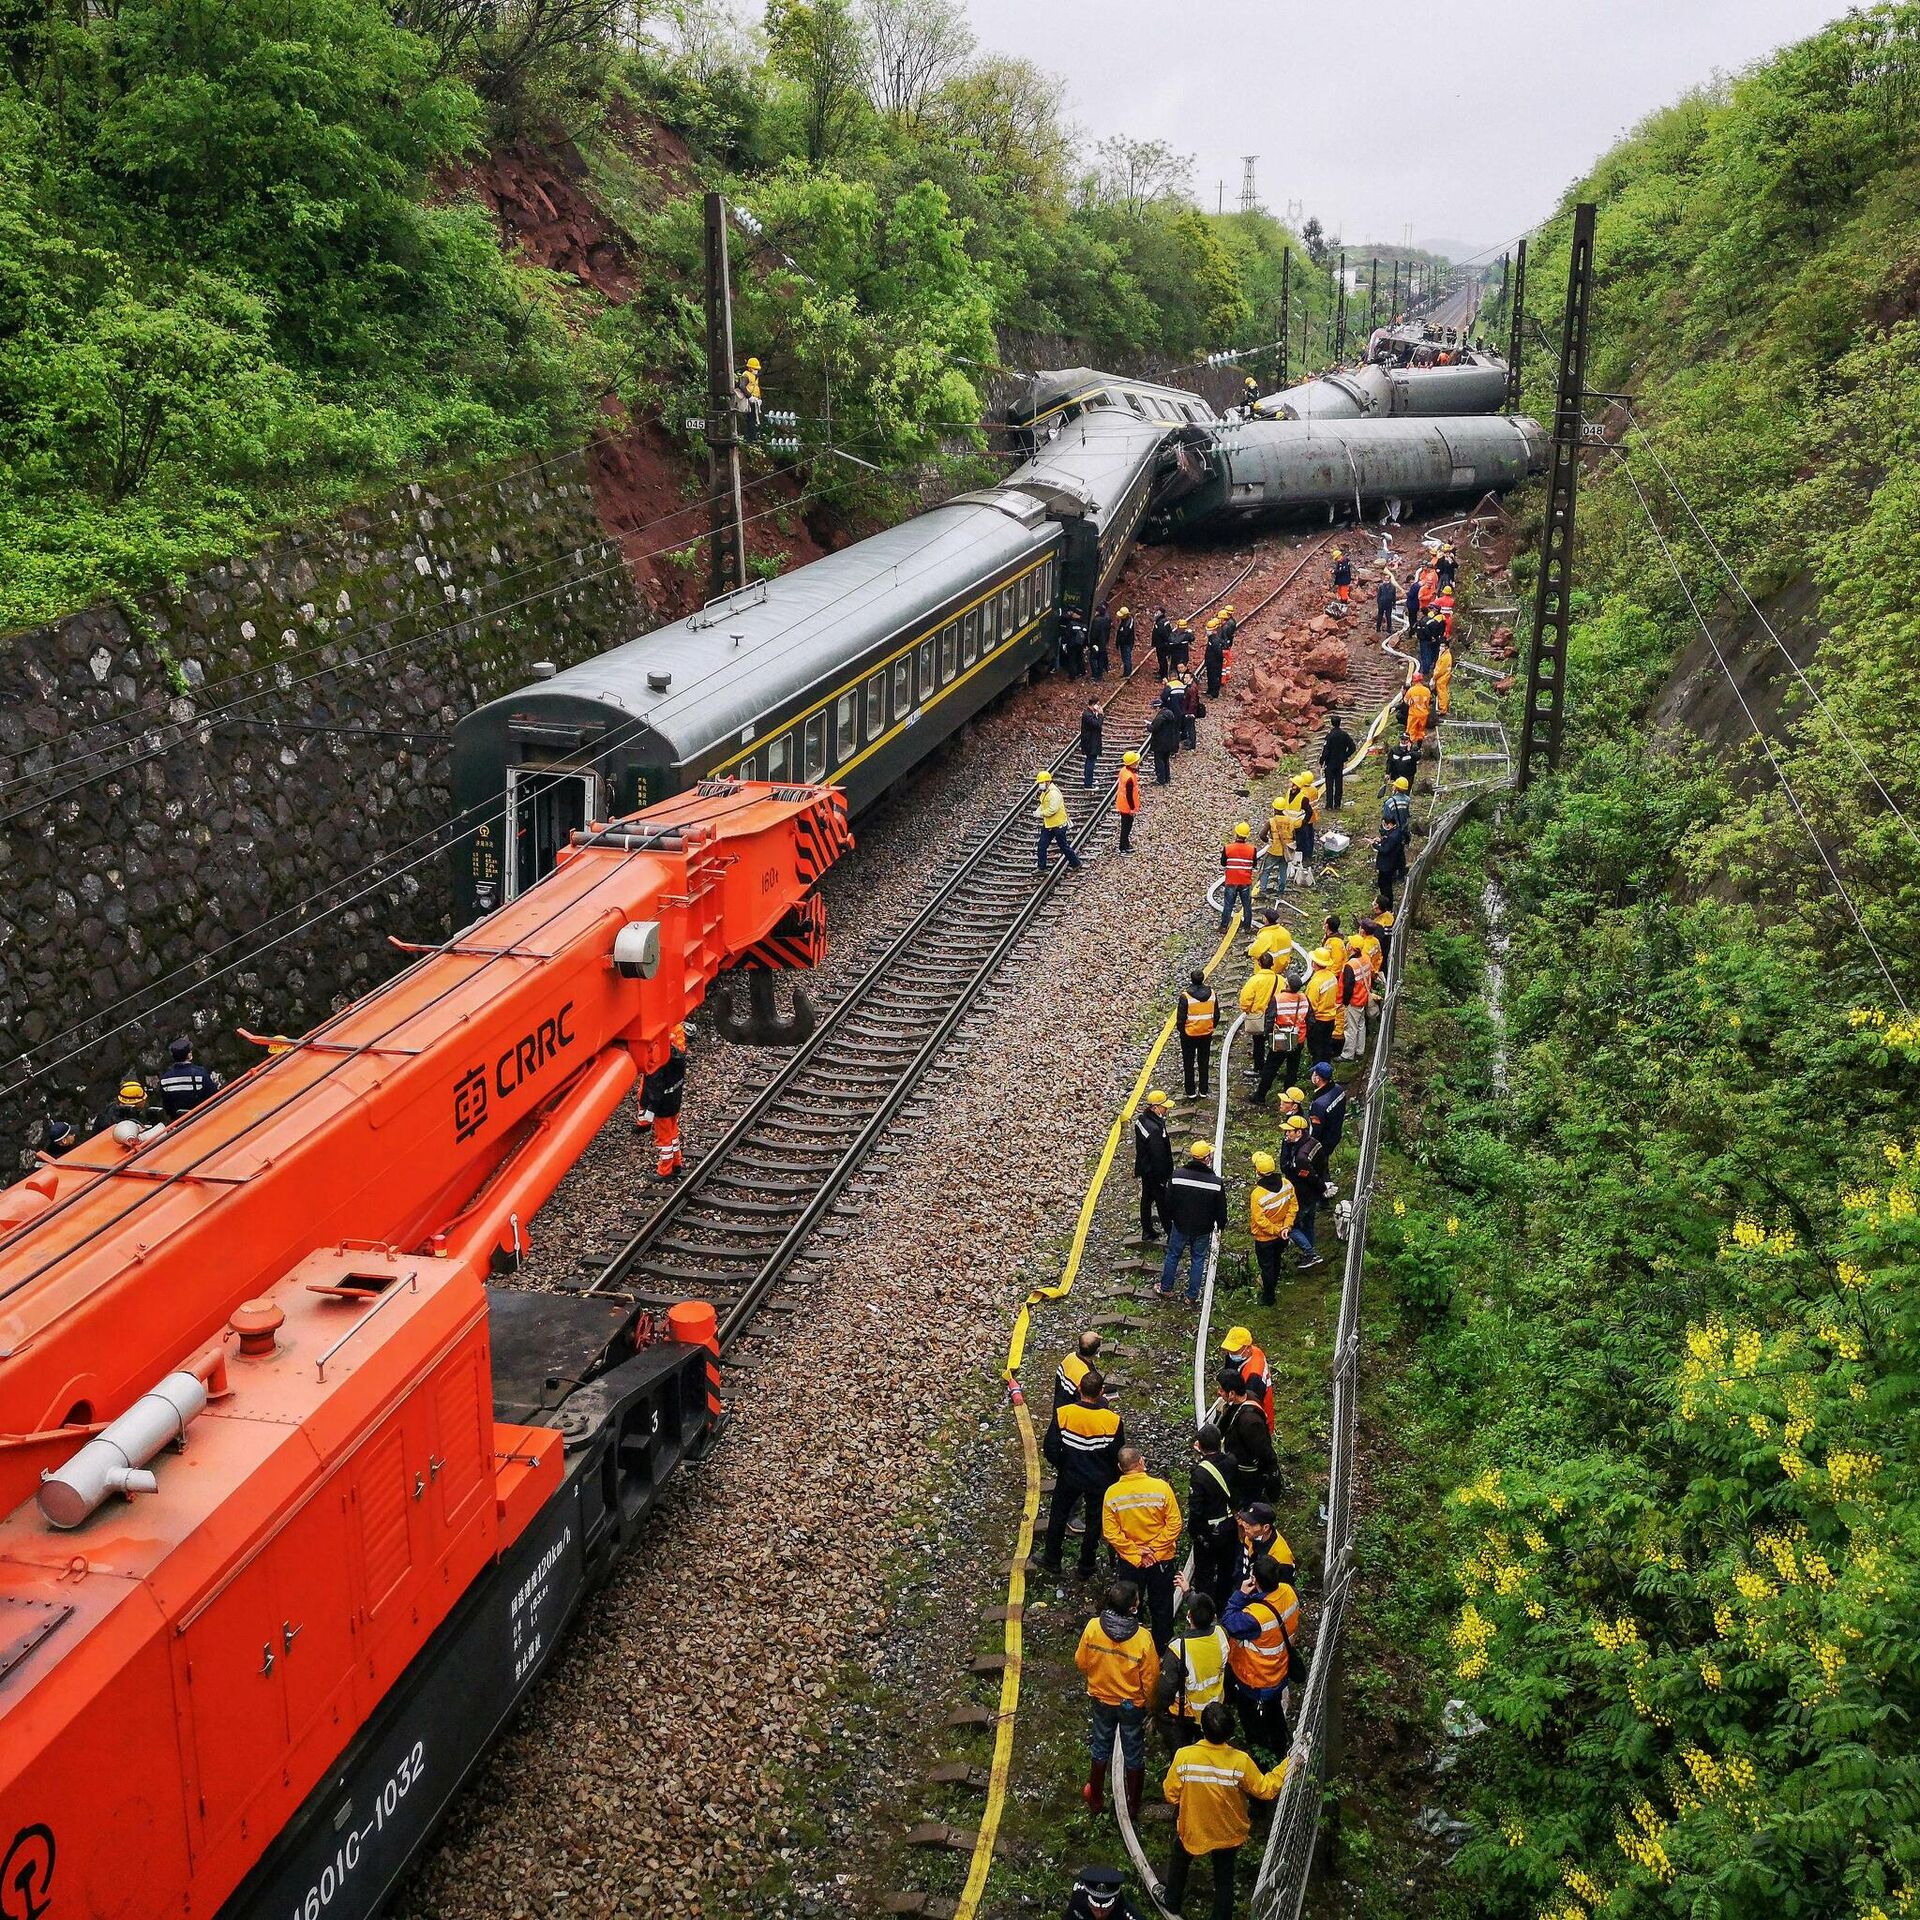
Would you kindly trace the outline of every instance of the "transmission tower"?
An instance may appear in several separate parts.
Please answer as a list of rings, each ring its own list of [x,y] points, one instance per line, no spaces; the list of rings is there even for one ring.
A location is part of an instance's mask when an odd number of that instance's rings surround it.
[[[1250,214],[1257,209],[1258,204],[1255,180],[1255,169],[1258,155],[1243,156],[1243,177],[1240,194],[1239,211],[1244,214]]]

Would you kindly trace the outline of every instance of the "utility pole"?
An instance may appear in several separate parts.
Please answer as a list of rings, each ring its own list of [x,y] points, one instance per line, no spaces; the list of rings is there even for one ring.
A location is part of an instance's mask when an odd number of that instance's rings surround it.
[[[1379,324],[1378,303],[1378,260],[1376,256],[1371,262],[1368,310],[1368,328],[1369,336]]]
[[[1392,308],[1391,319],[1397,322],[1401,312],[1400,290],[1401,262],[1397,257],[1393,264]]]
[[[1523,237],[1518,243],[1509,293],[1509,350],[1505,410],[1516,413],[1521,405],[1522,358],[1524,347],[1523,320],[1525,305],[1527,242]]]
[[[727,205],[719,192],[704,195],[708,386],[708,412],[705,431],[709,446],[710,597],[717,597],[747,584],[743,502],[737,418],[733,406],[733,338],[727,242]]]
[[[1255,168],[1258,155],[1243,156],[1243,174],[1239,210],[1243,214],[1252,214],[1258,207],[1255,179]]]
[[[1562,745],[1564,688],[1579,459],[1583,431],[1596,212],[1595,203],[1579,203],[1575,213],[1563,327],[1548,491],[1522,722],[1518,784],[1523,792],[1537,771],[1558,768]]]
[[[1283,253],[1283,264],[1279,331],[1280,347],[1279,379],[1282,389],[1290,383],[1290,357],[1289,344],[1290,322],[1290,281],[1291,249],[1287,248]]]
[[[1335,364],[1344,364],[1346,340],[1347,302],[1347,278],[1346,255],[1342,250],[1339,263],[1338,290],[1338,326],[1335,350]]]

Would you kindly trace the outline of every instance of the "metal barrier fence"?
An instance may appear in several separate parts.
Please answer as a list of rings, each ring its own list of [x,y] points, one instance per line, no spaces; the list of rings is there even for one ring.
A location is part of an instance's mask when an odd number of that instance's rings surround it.
[[[1489,753],[1485,723],[1465,722],[1464,756],[1451,786],[1447,780],[1445,735],[1463,723],[1450,720],[1442,736],[1442,757],[1434,792],[1456,797],[1430,824],[1427,840],[1410,869],[1388,961],[1387,990],[1375,1030],[1335,1340],[1322,1596],[1307,1683],[1294,1715],[1295,1752],[1306,1756],[1290,1770],[1277,1801],[1252,1898],[1253,1920],[1299,1920],[1309,1882],[1328,1765],[1329,1692],[1354,1576],[1353,1486],[1355,1467],[1362,1300],[1368,1218],[1385,1119],[1391,1040],[1405,972],[1413,915],[1427,873],[1478,796],[1506,784],[1504,777],[1473,776],[1471,769],[1505,755]]]

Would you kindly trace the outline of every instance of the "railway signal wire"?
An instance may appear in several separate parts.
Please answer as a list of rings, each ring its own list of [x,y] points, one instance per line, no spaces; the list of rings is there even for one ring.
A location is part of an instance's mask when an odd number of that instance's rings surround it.
[[[1649,457],[1717,562],[1810,697],[1887,808],[1919,849],[1920,834],[1878,777],[1805,670],[1794,657],[1702,521],[1682,486],[1662,459],[1644,423],[1638,419],[1629,403],[1625,408],[1631,424],[1644,435],[1637,449]]]
[[[1647,525],[1739,705],[1807,839],[1822,864],[1877,967],[1903,1013],[1911,1011],[1838,868],[1814,828],[1766,732],[1752,708],[1718,640],[1704,616],[1661,529],[1624,449],[1612,449],[1639,503]]]

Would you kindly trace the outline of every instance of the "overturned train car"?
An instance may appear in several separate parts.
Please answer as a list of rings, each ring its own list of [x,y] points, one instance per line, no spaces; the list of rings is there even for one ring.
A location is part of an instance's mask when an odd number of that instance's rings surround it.
[[[1216,430],[1206,477],[1166,511],[1165,528],[1172,533],[1196,530],[1224,521],[1323,513],[1329,518],[1383,511],[1394,517],[1421,502],[1459,498],[1514,488],[1544,468],[1549,441],[1539,424],[1522,416],[1490,416],[1434,420],[1248,421]]]
[[[1256,418],[1288,421],[1375,418],[1447,418],[1496,412],[1504,403],[1507,385],[1507,363],[1493,355],[1477,355],[1460,364],[1426,367],[1389,367],[1375,364],[1335,372],[1261,398],[1252,408]]]

